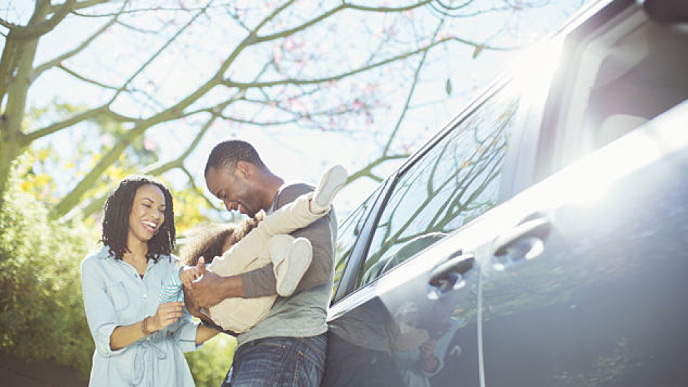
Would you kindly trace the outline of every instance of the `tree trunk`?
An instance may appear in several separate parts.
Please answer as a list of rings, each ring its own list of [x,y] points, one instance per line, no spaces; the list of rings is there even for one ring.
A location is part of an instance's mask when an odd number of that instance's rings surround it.
[[[12,165],[28,143],[22,130],[25,113],[27,93],[31,83],[33,64],[38,43],[38,36],[29,38],[15,36],[16,30],[11,30],[7,36],[2,57],[1,89],[4,94],[0,95],[0,103],[6,99],[6,103],[0,117],[0,131],[2,135],[0,139],[0,210],[2,210],[2,203],[8,186]],[[39,2],[29,24],[37,24],[45,20],[49,3]]]

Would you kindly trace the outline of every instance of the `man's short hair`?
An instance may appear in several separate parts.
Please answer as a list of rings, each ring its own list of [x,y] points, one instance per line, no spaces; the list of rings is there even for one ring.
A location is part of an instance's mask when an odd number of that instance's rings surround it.
[[[252,145],[247,142],[240,140],[227,140],[216,145],[212,150],[208,158],[204,173],[205,176],[211,168],[218,169],[226,167],[235,168],[238,161],[242,161],[247,162],[266,170],[267,168]]]

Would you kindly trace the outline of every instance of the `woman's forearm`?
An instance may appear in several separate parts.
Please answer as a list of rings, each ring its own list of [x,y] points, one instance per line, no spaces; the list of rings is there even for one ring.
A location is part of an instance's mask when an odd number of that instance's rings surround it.
[[[148,332],[144,333],[144,320],[125,326],[117,326],[113,331],[110,337],[110,348],[113,350],[121,349],[143,338],[152,333],[150,326],[147,326]]]

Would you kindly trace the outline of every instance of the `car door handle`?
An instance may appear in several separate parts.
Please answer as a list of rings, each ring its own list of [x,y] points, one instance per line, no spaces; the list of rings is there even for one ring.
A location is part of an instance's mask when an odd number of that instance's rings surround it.
[[[495,240],[494,245],[494,256],[503,256],[512,253],[520,242],[530,242],[520,247],[518,255],[523,255],[511,258],[515,260],[522,258],[530,259],[529,255],[534,255],[533,248],[536,244],[542,245],[547,237],[551,229],[551,222],[544,218],[538,218],[526,221],[519,225],[509,232],[502,235]]]
[[[460,288],[465,284],[463,280],[463,275],[473,268],[475,259],[473,254],[462,254],[460,251],[451,255],[447,261],[439,265],[431,272],[430,279],[428,283],[430,289],[428,296],[431,299],[436,300],[452,291]]]

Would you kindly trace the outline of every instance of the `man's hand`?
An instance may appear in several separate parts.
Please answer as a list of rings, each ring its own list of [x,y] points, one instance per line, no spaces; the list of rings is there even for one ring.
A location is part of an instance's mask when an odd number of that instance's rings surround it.
[[[193,297],[200,307],[207,309],[221,302],[226,298],[243,296],[242,280],[240,276],[226,277],[222,277],[206,269],[204,260],[201,256],[196,267],[199,271],[200,277],[192,282],[192,287]]]
[[[201,314],[200,307],[194,297],[193,290],[190,288],[184,288],[184,301],[187,311],[194,317],[200,318],[204,315]]]

